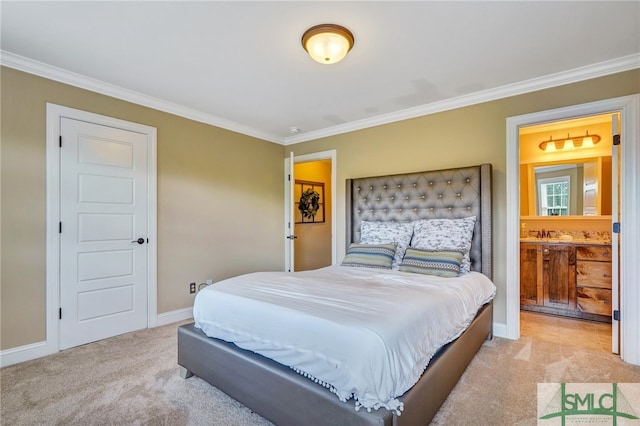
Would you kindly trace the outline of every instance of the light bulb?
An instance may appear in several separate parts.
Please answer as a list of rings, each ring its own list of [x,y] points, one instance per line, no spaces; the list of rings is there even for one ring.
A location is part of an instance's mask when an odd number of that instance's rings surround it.
[[[574,143],[572,139],[566,139],[564,143],[563,150],[571,150],[575,149]]]
[[[593,138],[590,136],[586,136],[588,137],[583,138],[582,145],[583,148],[590,148],[594,147]]]

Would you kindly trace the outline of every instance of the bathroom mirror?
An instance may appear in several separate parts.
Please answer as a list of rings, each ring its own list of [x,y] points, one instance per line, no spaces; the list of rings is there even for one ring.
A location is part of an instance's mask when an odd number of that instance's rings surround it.
[[[611,214],[611,156],[567,162],[543,163],[523,165],[526,170],[521,170],[521,206],[523,215],[552,217],[561,216],[598,216]]]

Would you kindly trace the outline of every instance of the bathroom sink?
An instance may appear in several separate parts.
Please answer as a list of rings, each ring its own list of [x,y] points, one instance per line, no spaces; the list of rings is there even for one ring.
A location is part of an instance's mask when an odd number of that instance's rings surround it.
[[[540,242],[544,241],[544,239],[535,237],[521,237],[520,240],[522,242]]]
[[[577,240],[572,240],[562,239],[558,237],[547,237],[543,238],[533,237],[526,237],[524,238],[520,238],[521,243],[522,242],[533,242],[554,243],[568,243],[577,242]]]
[[[537,237],[526,237],[520,238],[520,242],[529,242],[552,243],[558,243],[589,244],[609,244],[612,242],[600,239],[582,238],[575,238],[571,237],[570,239],[562,236],[560,237],[539,238]]]

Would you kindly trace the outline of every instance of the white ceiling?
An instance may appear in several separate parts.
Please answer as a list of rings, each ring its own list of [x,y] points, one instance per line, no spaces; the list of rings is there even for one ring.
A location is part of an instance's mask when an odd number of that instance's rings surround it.
[[[1,34],[2,64],[282,144],[288,144],[570,82],[640,67],[640,1],[436,2],[306,2],[235,1],[165,2],[15,2],[1,1]],[[313,62],[299,43],[305,29],[320,23],[335,23],[348,27],[355,35],[355,45],[349,55],[337,65],[323,65]],[[290,127],[300,128],[297,134],[290,133]]]

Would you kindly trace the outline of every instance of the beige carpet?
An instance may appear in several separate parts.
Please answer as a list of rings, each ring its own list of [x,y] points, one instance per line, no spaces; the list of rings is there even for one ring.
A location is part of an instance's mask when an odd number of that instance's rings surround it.
[[[179,377],[176,361],[176,324],[132,333],[64,351],[54,355],[1,369],[0,418],[2,425],[268,425],[268,422],[197,377],[184,380]],[[433,421],[433,425],[536,425],[536,383],[543,382],[640,382],[640,368],[623,363],[615,356],[591,350],[526,338],[514,341],[497,338],[485,343]]]

